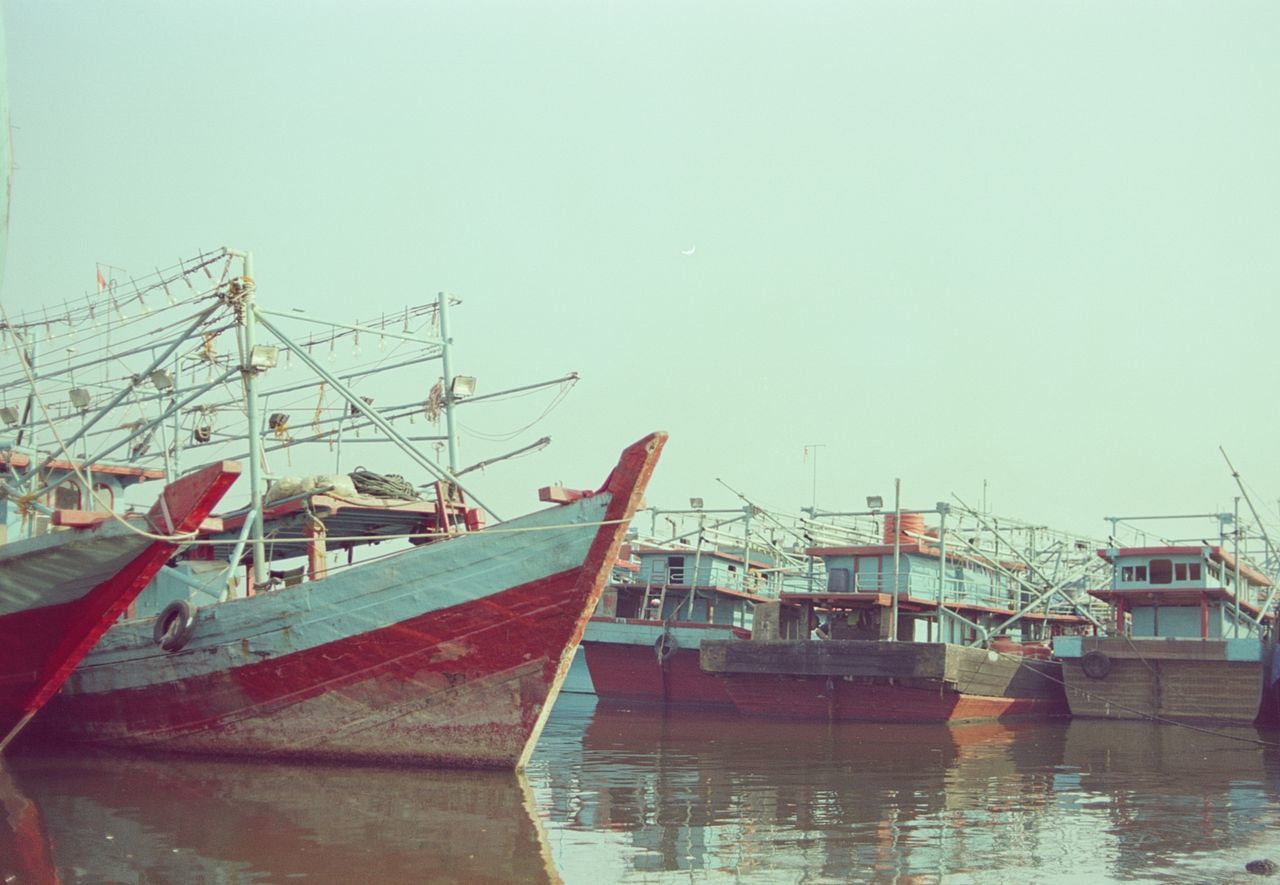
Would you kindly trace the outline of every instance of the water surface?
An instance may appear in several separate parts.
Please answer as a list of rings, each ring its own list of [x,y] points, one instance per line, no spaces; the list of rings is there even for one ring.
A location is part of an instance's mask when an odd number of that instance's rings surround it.
[[[1243,871],[1249,859],[1280,856],[1280,749],[1280,736],[1246,727],[1207,732],[1172,726],[1078,721],[940,726],[771,723],[734,716],[611,709],[581,695],[563,695],[525,775],[267,764],[106,754],[25,754],[7,759],[0,774],[0,795],[8,827],[0,825],[0,871],[15,882],[611,882],[711,881],[792,882],[1258,881]]]

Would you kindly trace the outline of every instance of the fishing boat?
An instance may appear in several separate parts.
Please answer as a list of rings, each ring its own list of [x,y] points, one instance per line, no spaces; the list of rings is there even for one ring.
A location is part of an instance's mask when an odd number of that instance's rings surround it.
[[[46,710],[36,737],[159,751],[519,770],[526,763],[665,439],[656,433],[626,449],[604,485],[576,501],[345,569],[331,569],[324,577],[196,608],[177,604],[171,614],[122,622],[109,630]]]
[[[464,469],[458,462],[454,409],[474,391],[474,379],[451,372],[448,298],[370,323],[325,323],[322,342],[294,339],[283,326],[312,318],[259,305],[250,255],[221,249],[124,287],[109,285],[94,299],[16,325],[23,353],[43,345],[42,402],[70,402],[65,412],[42,409],[51,432],[21,416],[23,430],[41,431],[90,465],[125,447],[136,466],[173,465],[238,447],[249,466],[248,506],[222,514],[222,529],[206,532],[139,596],[133,616],[112,627],[71,676],[32,739],[187,753],[506,769],[522,768],[547,715],[666,438],[655,433],[626,448],[602,486],[549,499],[554,506],[503,522],[461,476],[501,456]],[[426,472],[425,484],[343,464],[343,454],[370,443],[396,445],[392,455]],[[314,350],[358,345],[399,341],[396,358],[384,350],[347,372],[327,369]],[[109,345],[86,341],[67,348],[67,365],[47,356],[96,317],[117,335]],[[446,432],[412,436],[393,425],[442,419]],[[396,366],[411,376],[378,389],[358,385]],[[111,372],[133,359],[123,392],[110,390]],[[373,399],[421,390],[417,400],[375,407]],[[414,445],[423,439],[439,445],[435,460]],[[142,335],[147,323],[171,331],[168,338]],[[437,379],[420,374],[438,360],[443,372]],[[106,366],[106,377],[93,388],[87,379]],[[322,473],[312,467],[327,458],[335,465]],[[92,416],[84,414],[95,399],[105,402]],[[291,420],[301,402],[309,419]],[[245,419],[247,433],[226,416]]]
[[[738,711],[749,714],[840,721],[940,722],[1067,713],[1059,664],[1049,658],[1048,636],[1088,624],[1075,602],[1064,595],[1064,580],[1051,580],[1034,566],[1034,559],[1007,561],[981,551],[966,531],[952,540],[944,527],[949,505],[938,505],[944,525],[928,530],[922,511],[885,513],[882,543],[809,548],[826,566],[827,586],[823,591],[781,594],[778,600],[756,608],[752,640],[745,642],[708,641],[702,644],[701,668],[721,678]]]
[[[769,598],[755,591],[764,587],[765,564],[715,550],[643,547],[632,549],[636,570],[628,581],[611,583],[605,590],[599,608],[589,622],[583,640],[583,652],[594,691],[602,701],[617,704],[656,704],[733,707],[721,681],[701,671],[698,652],[704,639],[749,639],[753,607]]]
[[[32,513],[26,523],[40,533],[0,544],[0,737],[4,748],[61,687],[73,669],[186,539],[192,539],[215,504],[240,473],[235,462],[217,462],[164,486],[148,514],[116,519],[111,513],[42,507],[43,515]],[[32,501],[8,496],[0,502],[0,523],[7,536],[22,525],[21,512],[29,510]],[[47,498],[64,497],[74,481],[55,463],[40,472],[51,479],[53,487],[45,486]],[[30,461],[0,449],[0,462],[16,477]],[[11,495],[16,495],[14,485],[2,486]]]
[[[1117,719],[1156,719],[1244,724],[1274,719],[1275,646],[1271,633],[1272,615],[1266,610],[1273,583],[1258,570],[1221,545],[1196,544],[1099,548],[1096,554],[1112,568],[1110,586],[1088,591],[1111,608],[1110,629],[1106,635],[1057,637],[1053,642],[1054,654],[1061,659],[1072,716]]]

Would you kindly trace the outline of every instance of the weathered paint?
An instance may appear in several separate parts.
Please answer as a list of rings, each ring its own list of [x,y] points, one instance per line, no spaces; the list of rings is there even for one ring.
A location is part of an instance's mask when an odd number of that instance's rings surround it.
[[[744,632],[727,626],[704,624],[677,624],[664,626],[662,622],[603,618],[592,618],[583,637],[584,654],[595,692],[600,699],[607,702],[732,707],[732,701],[725,691],[723,681],[703,672],[699,664],[699,647],[704,638],[729,639]],[[657,652],[660,639],[664,648],[672,650],[661,658]]]
[[[940,686],[916,687],[859,681],[842,677],[785,676],[744,674],[725,678],[728,690],[739,712],[751,715],[812,720],[882,722],[951,722],[980,719],[1059,715],[1066,711],[1061,704],[1042,697],[1000,697],[967,694]]]
[[[1264,710],[1264,681],[1275,648],[1256,638],[1225,639],[1100,637],[1080,637],[1071,644],[1055,639],[1054,650],[1063,660],[1063,674],[1073,717],[1121,719],[1150,719],[1241,724],[1264,721],[1275,712]],[[1104,664],[1086,670],[1087,654]]]
[[[836,721],[935,722],[1037,715],[1060,715],[1067,712],[1059,663],[944,643],[862,641],[752,640],[745,642],[707,641],[701,647],[701,667],[724,681],[726,690],[740,713]]]
[[[0,731],[2,748],[37,710],[63,685],[69,674],[180,545],[173,541],[149,539],[114,521],[88,531],[55,533],[0,547]],[[168,534],[183,534],[195,530],[240,472],[234,462],[219,462],[167,485],[139,529]]]
[[[522,768],[542,728],[666,437],[655,433],[627,449],[603,487],[593,495],[472,534],[408,550],[385,559],[331,572],[324,580],[203,607],[192,640],[177,653],[164,653],[152,642],[153,619],[122,623],[110,630],[38,721],[41,737],[156,750],[283,758],[318,758],[484,768]]]

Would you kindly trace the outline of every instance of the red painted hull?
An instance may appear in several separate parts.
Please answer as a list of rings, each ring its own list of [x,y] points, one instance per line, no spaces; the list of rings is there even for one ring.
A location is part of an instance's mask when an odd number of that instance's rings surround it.
[[[628,448],[599,493],[589,522],[555,527],[567,508],[535,515],[566,535],[564,543],[539,540],[549,533],[517,520],[481,533],[422,547],[320,581],[211,607],[189,646],[173,656],[158,650],[145,638],[144,624],[118,626],[39,719],[33,738],[67,740],[168,752],[479,768],[521,768],[541,730],[665,441],[665,434],[655,434]],[[518,582],[500,580],[529,566],[530,555],[553,557],[564,546],[579,551],[573,566]],[[451,605],[436,601],[442,593],[467,600]]]
[[[121,534],[112,542],[124,549],[135,546],[138,553],[122,560],[117,571],[78,597],[55,605],[36,604],[0,615],[0,732],[2,748],[63,685],[70,673],[180,546],[171,540],[145,540],[133,534]],[[220,462],[175,481],[165,488],[141,529],[157,533],[193,533],[239,475],[239,466],[231,462]],[[83,536],[68,533],[63,544],[51,544],[23,559],[26,570],[43,562],[66,583],[75,582],[75,545]]]
[[[699,649],[678,648],[661,664],[654,649],[650,646],[588,641],[582,644],[595,693],[603,701],[616,704],[697,706],[732,709],[734,705],[725,688],[725,681],[701,671]]]
[[[737,708],[743,713],[780,718],[838,721],[894,722],[945,722],[1027,716],[1066,715],[1064,703],[1051,698],[1015,697],[988,697],[966,694],[941,686],[928,688],[846,680],[839,677],[735,674],[728,677],[713,677],[723,681]]]

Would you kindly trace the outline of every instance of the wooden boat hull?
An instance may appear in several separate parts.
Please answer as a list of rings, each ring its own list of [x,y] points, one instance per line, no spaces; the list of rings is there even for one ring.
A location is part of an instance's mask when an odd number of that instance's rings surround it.
[[[202,608],[190,643],[177,652],[164,652],[152,640],[153,619],[122,623],[109,631],[49,706],[40,736],[156,751],[481,768],[522,768],[542,727],[666,437],[656,433],[628,448],[604,486],[594,495],[474,533],[330,573],[325,579]]]
[[[193,532],[240,473],[234,462],[219,462],[167,485],[145,522],[138,520],[130,527],[112,519],[87,530],[55,532],[0,547],[0,736],[0,748],[55,694],[78,663],[180,546],[177,542],[149,537],[139,532],[174,534]]]
[[[699,648],[703,638],[725,638],[733,636],[733,628],[702,625],[671,626],[665,629],[660,622],[593,618],[584,636],[583,649],[594,690],[600,700],[614,704],[733,708],[733,702],[726,690],[725,681],[701,670]]]
[[[707,641],[702,647],[702,668],[724,680],[727,691],[739,711],[751,715],[836,721],[898,722],[946,722],[1014,717],[1064,715],[1067,711],[1057,662],[939,643],[855,641],[753,640],[746,642]]]
[[[1164,719],[1176,721],[1248,724],[1260,720],[1267,647],[1261,640],[1148,639],[1080,637],[1064,643],[1060,638],[1054,645],[1060,653],[1071,713],[1076,717],[1115,719]]]

